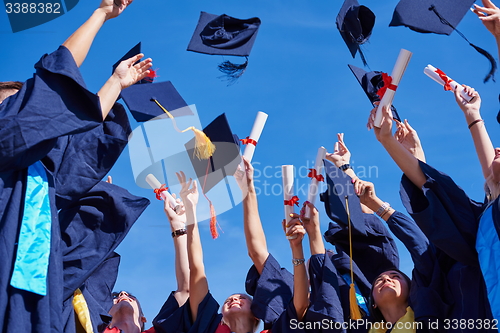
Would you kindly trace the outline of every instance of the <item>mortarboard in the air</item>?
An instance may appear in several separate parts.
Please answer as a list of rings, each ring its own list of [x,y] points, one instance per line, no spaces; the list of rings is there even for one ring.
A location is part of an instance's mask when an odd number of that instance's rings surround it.
[[[454,30],[473,47],[477,51],[487,57],[491,64],[490,71],[483,81],[487,82],[491,77],[494,81],[494,75],[497,65],[492,55],[485,50],[473,44],[459,31],[456,28],[460,22],[469,10],[475,0],[405,0],[401,0],[395,8],[392,19],[389,26],[405,26],[417,32],[424,33],[432,33],[450,35]]]
[[[187,48],[188,51],[203,53],[213,55],[224,55],[246,57],[245,63],[241,64],[234,64],[229,61],[225,61],[219,65],[219,70],[227,76],[228,80],[233,82],[241,76],[246,69],[248,62],[248,57],[254,43],[261,23],[260,19],[256,17],[247,19],[238,19],[225,14],[221,15],[210,14],[205,12],[201,12],[199,20],[190,42]]]
[[[162,82],[149,84],[133,85],[125,89],[121,92],[121,96],[124,101],[131,112],[135,120],[139,122],[144,122],[159,116],[164,115],[167,117],[166,113],[161,109],[153,99],[157,100],[175,117],[193,115],[193,114],[185,101],[170,81]]]
[[[213,154],[208,160],[201,160],[196,158],[195,149],[195,140],[193,139],[186,143],[185,146],[193,167],[196,173],[202,192],[210,204],[211,216],[210,227],[211,233],[213,238],[217,238],[218,234],[216,228],[215,211],[211,202],[206,195],[213,187],[223,180],[229,175],[233,175],[236,171],[238,166],[241,161],[240,153],[239,140],[237,136],[233,134],[230,127],[225,114],[222,114],[216,118],[207,126],[202,130],[215,146],[215,150]]]
[[[368,7],[360,5],[356,0],[346,0],[340,10],[336,20],[337,27],[344,41],[348,47],[353,58],[354,58],[358,50],[364,65],[366,66],[366,60],[361,50],[360,45],[368,41],[375,23],[375,15]]]
[[[121,62],[130,58],[137,55],[137,54],[141,53],[141,42],[140,42],[131,49],[119,60],[112,66],[112,73],[114,72],[116,68]],[[150,74],[149,72],[148,76],[141,80],[134,84],[137,84],[152,83],[157,76],[156,74],[156,70],[150,69]],[[137,64],[140,60],[136,62]]]
[[[172,123],[175,130],[181,133],[190,130],[194,132],[196,143],[196,156],[200,159],[206,159],[213,155],[214,146],[202,131],[191,126],[181,131],[176,125],[175,118],[181,116],[193,115],[192,111],[170,81],[156,83],[139,85],[133,85],[123,90],[121,96],[127,105],[133,116],[139,122],[144,122],[163,115],[172,119]]]
[[[383,72],[379,71],[372,71],[368,72],[358,67],[352,65],[348,65],[350,69],[355,76],[360,85],[372,104],[373,106],[375,102],[382,100],[378,93],[380,89],[384,87],[385,83],[383,79]],[[391,104],[392,115],[393,113],[393,118],[401,122],[399,115],[395,107]],[[390,82],[386,83],[390,85]]]

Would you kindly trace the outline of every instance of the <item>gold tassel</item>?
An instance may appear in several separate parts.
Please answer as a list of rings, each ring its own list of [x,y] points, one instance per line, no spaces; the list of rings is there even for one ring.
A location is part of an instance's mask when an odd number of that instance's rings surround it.
[[[185,129],[181,131],[177,126],[175,120],[171,113],[164,108],[155,98],[150,99],[155,102],[168,116],[172,121],[174,127],[177,132],[183,133],[189,130],[193,130],[195,137],[195,150],[194,155],[199,159],[208,159],[214,154],[216,147],[204,132],[192,126]]]
[[[74,293],[72,304],[77,315],[77,317],[82,326],[85,330],[86,333],[93,333],[93,330],[89,310],[85,299],[80,289],[77,289]]]
[[[349,242],[350,252],[349,256],[350,260],[350,270],[351,280],[349,292],[350,312],[350,318],[354,320],[358,320],[362,318],[357,301],[354,280],[353,266],[352,251],[352,244],[351,227],[351,223],[349,207],[348,202],[348,196],[346,195],[345,197],[347,217],[348,217]]]

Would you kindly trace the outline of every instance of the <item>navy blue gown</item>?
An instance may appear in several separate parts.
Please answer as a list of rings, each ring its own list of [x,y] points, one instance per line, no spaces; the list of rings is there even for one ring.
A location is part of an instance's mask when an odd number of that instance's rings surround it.
[[[98,96],[88,91],[69,50],[62,46],[56,52],[44,56],[35,66],[36,74],[25,83],[18,93],[6,99],[0,106],[0,244],[0,328],[2,332],[63,332],[64,273],[63,254],[64,249],[61,229],[57,215],[59,210],[77,201],[105,176],[125,146],[130,128],[123,107],[117,103],[104,123]],[[43,296],[9,286],[18,245],[17,241],[23,213],[27,174],[27,168],[40,160],[47,175],[51,216],[50,252],[47,279],[47,294]]]

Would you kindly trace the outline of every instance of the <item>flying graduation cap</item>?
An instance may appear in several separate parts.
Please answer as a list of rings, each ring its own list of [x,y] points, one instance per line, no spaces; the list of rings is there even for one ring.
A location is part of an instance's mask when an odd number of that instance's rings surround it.
[[[383,97],[383,93],[379,92],[386,84],[390,84],[391,82],[384,82],[385,73],[378,71],[373,71],[367,72],[362,69],[352,65],[348,65],[353,74],[354,74],[360,85],[374,107],[374,103],[381,100],[381,94]],[[395,107],[391,104],[391,109],[393,118],[401,122],[399,115]]]
[[[346,0],[340,10],[336,20],[337,27],[343,39],[350,51],[353,59],[358,51],[364,65],[367,65],[365,57],[360,47],[363,44],[368,41],[375,23],[375,15],[368,7],[360,5],[356,0]]]
[[[210,228],[213,239],[218,236],[213,205],[206,195],[213,187],[223,180],[229,175],[234,175],[241,160],[240,153],[239,140],[237,136],[233,134],[230,127],[225,114],[221,114],[202,130],[216,147],[214,154],[208,160],[199,160],[195,155],[195,143],[194,138],[185,144],[189,158],[197,176],[201,188],[204,195],[210,204],[211,215]]]
[[[112,66],[113,71],[111,72],[113,73],[118,65],[123,61],[135,56],[140,53],[141,53],[141,42],[140,42],[131,49],[119,60]],[[152,83],[157,76],[156,74],[156,70],[149,69],[150,73],[143,79],[135,83],[136,84]],[[140,62],[140,60],[136,62],[136,63]]]
[[[229,61],[225,61],[218,65],[220,71],[225,74],[230,82],[235,82],[244,72],[248,64],[248,57],[254,43],[261,23],[260,19],[256,17],[248,19],[238,19],[225,14],[221,15],[210,14],[205,12],[201,12],[198,23],[187,49],[189,51],[198,52],[213,55],[218,55],[243,56],[247,58],[244,64],[234,64]]]
[[[487,57],[491,65],[490,71],[483,81],[487,82],[491,77],[494,82],[494,76],[497,66],[493,56],[485,50],[473,44],[456,28],[465,15],[476,0],[405,0],[401,0],[396,7],[391,21],[389,26],[405,26],[419,33],[432,33],[450,35],[454,30],[473,47],[477,51]]]

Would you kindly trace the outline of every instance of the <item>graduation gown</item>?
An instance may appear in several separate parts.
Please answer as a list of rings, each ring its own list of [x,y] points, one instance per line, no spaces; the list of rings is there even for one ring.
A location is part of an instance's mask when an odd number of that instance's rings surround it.
[[[476,241],[479,219],[484,209],[484,205],[470,199],[460,187],[456,185],[450,177],[436,170],[423,162],[418,162],[427,180],[421,189],[417,188],[405,175],[402,179],[400,193],[404,205],[421,230],[435,247],[457,262],[447,272],[447,279],[454,302],[449,318],[466,319],[492,319],[492,314],[487,295],[485,282],[479,268],[479,262],[476,247]],[[485,329],[476,329],[480,331]]]
[[[63,290],[64,281],[60,226],[57,216],[58,210],[77,200],[97,183],[107,173],[126,144],[127,134],[130,130],[123,107],[115,105],[114,112],[104,125],[98,97],[87,90],[79,71],[68,49],[62,46],[56,52],[45,56],[35,65],[36,73],[25,83],[20,91],[0,104],[0,193],[0,236],[2,245],[0,251],[0,329],[4,332],[62,332]],[[11,287],[10,280],[17,250],[19,230],[22,221],[28,167],[41,159],[47,177],[51,217],[51,234],[47,281],[47,295],[43,296]],[[109,149],[109,155],[102,154]]]

